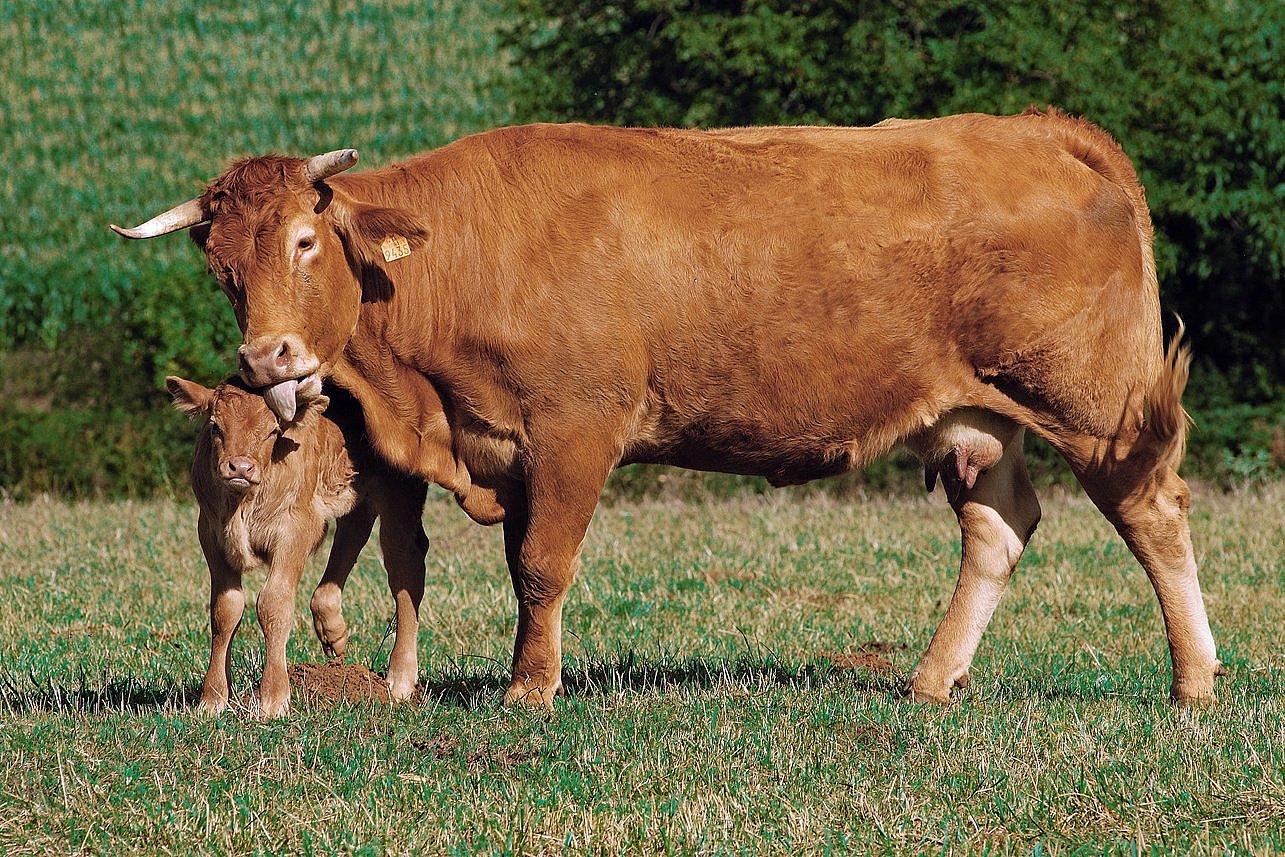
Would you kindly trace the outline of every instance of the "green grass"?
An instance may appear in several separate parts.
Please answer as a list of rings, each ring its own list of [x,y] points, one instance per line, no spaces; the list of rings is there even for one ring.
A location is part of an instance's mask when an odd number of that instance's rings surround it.
[[[106,229],[109,222],[130,224],[194,196],[235,157],[274,151],[301,156],[353,145],[366,166],[383,164],[505,121],[509,103],[497,85],[504,61],[492,31],[500,12],[497,2],[380,2],[195,3],[190,0],[43,2],[21,0],[0,5],[0,125],[6,165],[0,173],[0,197],[8,201],[0,221],[0,343],[42,336],[48,342],[69,325],[101,325],[101,312],[122,303],[140,326],[157,330],[166,343],[186,332],[190,349],[206,348],[234,325],[224,299],[202,273],[199,255],[181,236],[140,246],[127,245]],[[146,312],[128,305],[147,300]]]
[[[206,654],[206,574],[195,544],[193,507],[166,503],[0,505],[0,720],[0,849],[6,853],[195,852],[393,853],[960,853],[1268,853],[1285,849],[1285,652],[1279,631],[1285,606],[1280,486],[1256,495],[1197,495],[1193,528],[1216,639],[1231,671],[1212,710],[1182,712],[1165,702],[1170,674],[1159,613],[1145,577],[1108,526],[1081,497],[1055,494],[1045,500],[1045,520],[981,646],[971,687],[951,708],[915,707],[897,693],[951,595],[958,551],[954,522],[942,499],[850,501],[785,492],[700,505],[653,501],[605,506],[594,523],[566,613],[566,696],[552,718],[499,708],[513,633],[513,604],[497,531],[472,526],[447,500],[430,502],[426,525],[433,539],[419,645],[426,696],[418,704],[325,706],[299,701],[288,721],[203,720],[191,708]],[[367,549],[348,588],[346,614],[357,629],[350,658],[379,670],[386,664],[391,603],[375,553]],[[235,690],[248,693],[261,665],[257,627],[248,616],[234,651]],[[895,668],[887,674],[834,668],[824,653],[855,651],[879,640]],[[290,654],[293,661],[321,659],[307,617],[304,585]]]

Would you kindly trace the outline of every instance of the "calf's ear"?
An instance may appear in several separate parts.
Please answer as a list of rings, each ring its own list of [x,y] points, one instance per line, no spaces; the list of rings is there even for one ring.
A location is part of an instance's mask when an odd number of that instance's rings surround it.
[[[326,210],[354,260],[364,266],[381,265],[392,262],[423,245],[428,236],[427,226],[415,215],[400,209],[367,205],[336,197]]]
[[[180,378],[176,376],[167,376],[166,381],[166,387],[172,399],[173,405],[179,411],[189,416],[208,414],[214,398],[214,390],[205,387],[195,382]]]

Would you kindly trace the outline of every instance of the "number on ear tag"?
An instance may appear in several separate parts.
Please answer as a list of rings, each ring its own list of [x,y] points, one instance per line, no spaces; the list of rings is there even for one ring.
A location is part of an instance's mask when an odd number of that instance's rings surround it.
[[[398,235],[390,235],[383,240],[381,244],[381,249],[386,262],[391,262],[409,255],[411,251],[408,241],[404,236]]]

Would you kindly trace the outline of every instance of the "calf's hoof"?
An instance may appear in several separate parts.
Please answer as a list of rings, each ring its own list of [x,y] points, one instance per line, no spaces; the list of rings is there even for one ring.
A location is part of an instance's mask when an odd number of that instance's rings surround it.
[[[951,693],[953,688],[963,689],[971,685],[971,676],[968,672],[964,672],[953,680],[948,682],[939,680],[930,681],[924,675],[917,673],[912,674],[905,690],[905,695],[916,703],[928,703],[940,705],[948,705],[952,702]]]
[[[913,702],[919,704],[931,704],[945,706],[950,704],[952,700],[948,692],[944,694],[920,690],[912,686],[906,688],[905,695]]]
[[[214,718],[220,716],[228,707],[228,699],[225,697],[205,697],[204,695],[197,705],[197,712],[202,716]]]
[[[260,698],[254,713],[256,718],[262,720],[278,719],[288,716],[290,707],[290,700],[288,696],[286,698],[277,700],[267,700]]]

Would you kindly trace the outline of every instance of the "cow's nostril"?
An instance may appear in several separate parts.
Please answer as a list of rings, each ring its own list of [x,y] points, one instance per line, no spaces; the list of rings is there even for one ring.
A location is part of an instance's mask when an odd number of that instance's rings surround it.
[[[274,358],[276,365],[281,368],[286,368],[290,359],[291,353],[288,340],[283,340],[276,351]]]

